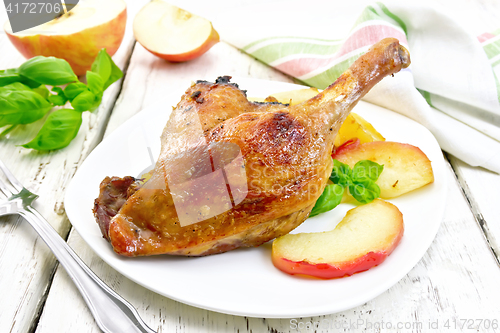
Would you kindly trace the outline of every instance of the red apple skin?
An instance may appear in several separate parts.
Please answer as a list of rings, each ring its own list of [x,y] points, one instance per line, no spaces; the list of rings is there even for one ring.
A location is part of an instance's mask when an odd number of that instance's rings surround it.
[[[111,56],[115,54],[122,42],[124,36],[127,18],[127,11],[126,7],[117,17],[108,22],[82,31],[71,35],[53,35],[17,36],[7,32],[8,37],[13,44],[24,57],[28,59],[38,55],[47,56],[53,56],[59,58],[65,59],[71,66],[76,75],[84,75],[90,68],[98,53],[102,48],[106,48],[108,54]]]
[[[370,252],[363,256],[351,262],[336,266],[326,263],[316,264],[305,261],[295,262],[281,257],[273,251],[272,256],[272,261],[275,267],[288,274],[324,279],[328,279],[339,278],[352,275],[356,273],[365,271],[384,262],[387,257],[391,254],[400,242],[404,233],[403,228],[395,239],[392,245],[386,251],[378,252]]]
[[[143,45],[146,49],[153,54],[158,57],[174,63],[185,62],[196,58],[206,53],[209,49],[220,41],[220,37],[217,31],[212,27],[211,33],[207,39],[204,44],[195,49],[185,53],[179,54],[162,54],[151,50],[147,48]]]
[[[360,144],[360,141],[357,137],[356,139],[352,139],[347,141],[341,145],[337,148],[332,151],[332,158],[334,158],[335,159],[337,155],[340,155],[348,153],[348,152],[358,148]]]
[[[382,263],[394,250],[400,242],[404,233],[404,226],[403,215],[397,207],[387,201],[376,199],[370,203],[356,207],[348,211],[342,221],[331,231],[311,233],[301,233],[293,235],[284,235],[274,241],[272,247],[272,260],[275,267],[288,274],[324,279],[339,278],[367,270]]]

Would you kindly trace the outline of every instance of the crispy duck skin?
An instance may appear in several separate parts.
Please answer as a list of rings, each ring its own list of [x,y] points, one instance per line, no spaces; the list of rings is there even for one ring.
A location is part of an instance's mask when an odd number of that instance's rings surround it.
[[[95,200],[93,211],[96,219],[99,223],[100,228],[103,235],[109,242],[110,240],[108,235],[109,223],[114,216],[115,216],[126,201],[136,190],[138,186],[135,178],[128,176],[122,178],[116,177],[107,177],[100,183],[100,193],[99,198]],[[137,184],[135,187],[133,183]]]
[[[150,180],[131,195],[117,196],[127,200],[113,217],[102,219],[98,209],[103,210],[105,186],[101,185],[101,195],[97,198],[94,213],[105,238],[109,240],[115,252],[127,256],[138,256],[164,254],[192,256],[200,256],[224,252],[240,247],[257,246],[291,231],[306,219],[325,186],[332,169],[331,153],[335,136],[342,123],[361,97],[383,78],[409,66],[410,60],[408,52],[396,39],[388,38],[375,44],[329,87],[313,98],[295,106],[272,103],[253,103],[248,101],[245,93],[225,77],[220,78],[214,83],[199,81],[187,90],[173,111],[161,137],[162,146],[160,155]],[[240,148],[248,189],[241,201],[222,213],[182,227],[174,202],[174,195],[170,188],[175,185],[169,176],[185,173],[186,165],[198,165],[206,158],[201,147],[225,142]],[[217,202],[219,194],[205,199]],[[201,198],[194,198],[192,210],[196,210],[194,203]],[[190,206],[189,198],[180,198]],[[239,194],[233,191],[233,199]]]

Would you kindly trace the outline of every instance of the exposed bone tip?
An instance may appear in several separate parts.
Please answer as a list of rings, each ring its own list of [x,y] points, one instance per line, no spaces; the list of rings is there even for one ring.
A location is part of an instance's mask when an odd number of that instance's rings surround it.
[[[408,68],[411,63],[409,51],[403,46],[401,45],[399,45],[399,51],[398,49],[400,60],[401,58],[401,67],[404,68]]]

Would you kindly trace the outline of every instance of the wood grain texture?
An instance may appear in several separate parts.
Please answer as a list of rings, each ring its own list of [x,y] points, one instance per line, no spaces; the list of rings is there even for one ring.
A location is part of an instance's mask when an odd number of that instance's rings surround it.
[[[22,126],[10,133],[8,140],[0,138],[0,158],[27,188],[40,196],[34,207],[46,218],[62,237],[67,237],[70,228],[70,224],[64,212],[63,201],[66,187],[80,164],[101,139],[112,108],[121,89],[121,81],[112,85],[105,93],[99,110],[93,113],[84,113],[82,125],[76,138],[66,149],[50,152],[38,152],[16,146],[28,142],[36,133],[43,120],[32,126]],[[31,325],[35,325],[56,265],[55,259],[44,243],[24,220],[17,217],[0,219],[0,291],[2,298],[0,305],[0,332],[28,332]],[[26,60],[15,49],[2,31],[0,35],[0,64],[1,69],[17,67]],[[129,25],[124,41],[113,59],[123,69],[127,66],[135,41]],[[133,6],[129,6],[129,12],[132,16],[142,5],[137,0]]]
[[[450,162],[473,213],[478,226],[482,231],[489,247],[500,268],[500,207],[497,202],[500,197],[500,175],[484,169],[470,166],[453,156],[449,155]]]

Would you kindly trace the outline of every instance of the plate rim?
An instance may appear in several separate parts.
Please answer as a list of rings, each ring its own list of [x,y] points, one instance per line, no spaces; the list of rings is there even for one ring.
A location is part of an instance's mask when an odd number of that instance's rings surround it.
[[[74,216],[72,219],[72,205],[71,200],[75,192],[73,179],[78,179],[79,172],[85,169],[86,162],[91,160],[91,156],[98,153],[101,145],[116,136],[121,135],[118,129],[127,124],[135,121],[143,116],[147,110],[155,107],[157,103],[146,107],[123,123],[113,132],[101,141],[85,159],[78,169],[73,178],[68,186],[65,196],[64,201],[70,223],[74,226],[78,233],[95,254],[114,269],[127,278],[158,294],[188,305],[208,310],[232,315],[264,318],[292,318],[323,315],[335,313],[353,308],[373,299],[386,291],[394,285],[410,272],[414,266],[420,262],[422,258],[430,247],[435,238],[441,224],[445,209],[447,190],[447,183],[443,178],[441,190],[442,198],[438,215],[436,226],[428,236],[425,248],[419,256],[418,254],[419,259],[415,263],[407,264],[405,269],[402,269],[398,275],[387,279],[383,287],[372,291],[369,296],[347,302],[343,307],[338,307],[332,311],[325,308],[324,311],[311,310],[311,312],[287,314],[278,312],[274,314],[265,314],[254,312],[233,311],[195,302],[178,297],[176,295],[168,294],[149,285],[145,285],[142,281],[136,279],[120,269],[104,256],[100,255],[96,249],[88,241],[77,225],[73,224]],[[271,84],[271,88],[275,85],[280,88],[273,92],[295,89],[307,88],[309,87],[284,82],[263,80],[251,78],[241,78],[233,76],[233,81],[242,86],[251,81],[261,83]],[[430,131],[420,124],[404,116],[389,110],[382,108],[386,111],[391,112],[412,122],[427,132],[433,139],[435,145],[439,146],[436,140]],[[433,161],[433,169],[436,175],[435,166],[445,167],[444,156],[441,161]],[[444,169],[440,169],[439,172],[444,172]],[[168,96],[179,93],[175,92]]]

